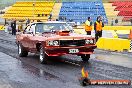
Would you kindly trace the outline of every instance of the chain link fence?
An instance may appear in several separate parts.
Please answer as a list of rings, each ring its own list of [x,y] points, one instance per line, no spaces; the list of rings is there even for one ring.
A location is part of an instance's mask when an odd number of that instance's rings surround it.
[[[109,25],[114,26],[112,25],[117,26],[132,26],[132,18],[129,16],[118,16],[114,15],[116,16],[107,16],[108,24]]]

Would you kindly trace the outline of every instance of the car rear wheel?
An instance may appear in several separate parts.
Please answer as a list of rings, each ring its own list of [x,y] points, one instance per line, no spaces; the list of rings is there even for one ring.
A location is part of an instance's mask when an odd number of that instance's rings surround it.
[[[28,51],[25,50],[23,46],[19,43],[18,44],[18,53],[20,57],[26,57],[28,55]]]
[[[88,55],[81,55],[81,57],[84,62],[88,62],[90,57],[90,54],[86,54]]]
[[[47,60],[48,56],[46,55],[44,50],[42,46],[41,45],[40,50],[39,59],[41,64],[47,64]]]

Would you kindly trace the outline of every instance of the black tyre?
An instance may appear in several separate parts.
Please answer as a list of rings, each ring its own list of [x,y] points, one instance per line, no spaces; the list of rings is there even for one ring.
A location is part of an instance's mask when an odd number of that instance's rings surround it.
[[[40,46],[40,50],[39,59],[41,64],[47,64],[48,58],[48,56],[46,55],[44,50],[42,46]]]
[[[80,83],[82,86],[86,86],[91,84],[91,83],[90,79],[86,78],[85,78],[81,80]]]
[[[18,53],[20,57],[26,57],[28,55],[28,51],[24,49],[24,48],[19,42],[18,45]]]
[[[90,58],[90,54],[86,54],[88,55],[81,55],[81,57],[84,62],[88,62]]]

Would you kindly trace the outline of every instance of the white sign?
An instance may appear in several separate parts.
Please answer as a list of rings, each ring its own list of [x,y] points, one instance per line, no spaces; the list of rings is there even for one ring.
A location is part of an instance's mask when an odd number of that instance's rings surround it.
[[[78,53],[80,51],[77,49],[69,49],[69,53]]]

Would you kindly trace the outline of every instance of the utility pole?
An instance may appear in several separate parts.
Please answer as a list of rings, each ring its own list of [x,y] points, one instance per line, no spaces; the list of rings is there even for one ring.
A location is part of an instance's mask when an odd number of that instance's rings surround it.
[[[33,5],[33,19],[35,19],[35,8],[36,0],[34,0]]]

